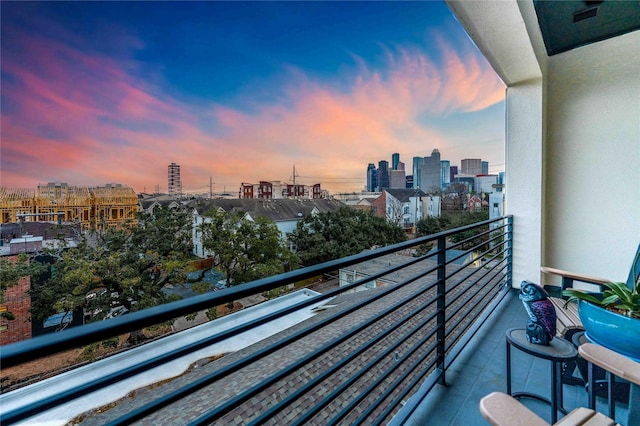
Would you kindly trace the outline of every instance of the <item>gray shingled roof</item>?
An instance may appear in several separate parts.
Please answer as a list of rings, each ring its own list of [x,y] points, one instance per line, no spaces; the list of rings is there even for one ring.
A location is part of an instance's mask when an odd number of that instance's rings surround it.
[[[401,202],[406,202],[410,201],[410,197],[414,197],[418,196],[422,197],[428,195],[420,189],[385,189],[385,191]]]
[[[171,195],[163,194],[155,194],[153,195],[145,194],[138,195],[139,204],[143,210],[149,209],[154,203],[158,203],[160,205],[164,207],[168,207],[172,203],[176,203],[180,206],[180,200],[176,197]]]
[[[275,221],[279,221],[296,219],[310,214],[315,207],[320,212],[335,211],[346,205],[342,202],[335,200],[320,199],[314,200],[274,199],[269,200],[255,199],[216,199],[214,200],[194,200],[188,203],[189,207],[196,209],[199,214],[203,214],[214,208],[221,208],[228,212],[245,212],[255,218],[260,217],[265,217]]]

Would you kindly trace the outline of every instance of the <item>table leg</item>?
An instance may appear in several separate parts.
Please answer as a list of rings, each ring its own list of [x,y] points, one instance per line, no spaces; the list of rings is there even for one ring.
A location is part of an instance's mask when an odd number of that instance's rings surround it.
[[[594,368],[593,364],[589,362],[588,365],[588,389],[589,401],[588,408],[595,410],[596,408],[596,401],[595,386],[596,382],[594,376]]]
[[[511,349],[509,341],[507,339],[506,344],[506,355],[507,369],[506,373],[507,387],[507,394],[510,395],[512,394],[511,389]]]
[[[560,380],[561,370],[561,363],[554,361],[551,362],[552,374],[552,380],[551,411],[551,423],[555,424],[557,421],[558,401],[560,401],[560,406],[562,406],[562,384]]]

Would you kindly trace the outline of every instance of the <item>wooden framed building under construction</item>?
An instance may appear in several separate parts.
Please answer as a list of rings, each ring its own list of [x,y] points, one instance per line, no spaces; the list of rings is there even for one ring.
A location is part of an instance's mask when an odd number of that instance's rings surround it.
[[[87,187],[71,186],[65,183],[56,182],[38,185],[36,190],[20,188],[15,189],[0,187],[0,212],[2,223],[25,221],[79,223],[83,229],[100,229],[123,224],[127,221],[135,221],[138,210],[138,197],[132,188],[120,185],[108,185],[101,187]]]

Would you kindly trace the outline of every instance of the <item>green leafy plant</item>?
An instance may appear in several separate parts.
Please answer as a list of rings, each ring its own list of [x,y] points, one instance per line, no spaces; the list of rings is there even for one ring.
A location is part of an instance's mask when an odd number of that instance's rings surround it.
[[[603,285],[606,289],[601,296],[574,289],[567,289],[563,291],[563,295],[569,297],[565,305],[575,300],[583,300],[609,310],[615,311],[621,314],[629,317],[640,318],[640,279],[635,284],[634,288],[630,289],[625,283],[619,282],[604,283]]]

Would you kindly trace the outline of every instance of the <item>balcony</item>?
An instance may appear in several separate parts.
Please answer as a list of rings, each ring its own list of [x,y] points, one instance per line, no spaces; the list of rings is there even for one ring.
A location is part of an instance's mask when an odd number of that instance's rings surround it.
[[[505,329],[526,326],[527,315],[511,284],[512,217],[506,217],[483,222],[204,295],[3,347],[1,355],[3,368],[245,297],[338,269],[358,270],[361,278],[322,294],[303,289],[256,313],[221,318],[60,375],[1,395],[2,423],[95,424],[167,423],[178,424],[487,424],[477,411],[480,398],[493,391],[506,391]],[[547,362],[513,351],[513,388],[546,395],[550,388]],[[583,386],[564,386],[566,408],[587,405],[587,394]],[[529,400],[526,404],[544,418],[550,419],[549,406]],[[228,350],[230,340],[256,341],[238,350]],[[409,253],[427,243],[436,248],[425,254]],[[618,416],[624,416],[625,406],[618,407]]]
[[[343,268],[369,269],[365,277],[322,294],[308,291],[291,303],[234,321],[231,327],[215,329],[216,322],[230,322],[224,317],[204,325],[210,330],[197,338],[191,329],[166,338],[181,339],[179,345],[162,340],[130,350],[143,355],[132,363],[117,355],[36,384],[1,395],[3,424],[46,420],[63,424],[82,413],[70,413],[90,400],[92,411],[82,414],[83,422],[123,424],[140,421],[209,423],[213,422],[266,423],[351,423],[388,422],[408,407],[409,400],[416,410],[422,397],[446,382],[447,371],[492,313],[513,297],[510,284],[512,219],[507,217],[479,223],[215,292],[3,347],[1,356],[3,368],[222,304]],[[185,374],[174,363],[206,348],[235,339],[248,339],[248,333],[259,328],[266,338],[214,361],[200,361]],[[129,386],[134,375],[132,390],[149,381],[149,370],[176,371],[161,383],[136,390],[133,397],[113,398]],[[294,320],[272,336],[264,327],[308,310],[315,305],[312,316],[304,321]],[[427,254],[408,253],[427,244],[436,247]],[[197,355],[195,359],[216,357],[226,350],[215,349],[206,356]]]
[[[146,422],[167,423],[226,423],[227,418],[249,414],[243,424],[267,415],[266,423],[294,423],[301,418],[291,408],[315,416],[308,423],[351,422],[425,424],[485,424],[476,409],[479,398],[493,390],[505,390],[503,339],[505,328],[522,325],[526,319],[521,305],[510,288],[524,279],[541,280],[539,267],[545,265],[623,281],[640,238],[640,167],[640,57],[637,50],[639,30],[548,57],[531,0],[491,2],[449,0],[448,5],[507,86],[506,97],[506,219],[502,219],[503,251],[472,275],[470,269],[446,264],[446,252],[440,245],[435,258],[423,259],[425,276],[366,292],[350,294],[326,293],[272,315],[285,315],[322,300],[333,306],[285,332],[295,349],[287,350],[270,337],[259,344],[197,368],[175,380],[168,381],[85,418],[87,424]],[[413,241],[220,292],[158,308],[1,349],[3,369],[14,364],[248,296],[287,283],[410,249]],[[11,408],[3,394],[1,422],[6,425],[56,406],[64,410],[73,399],[108,386],[195,351],[269,320],[265,318],[151,358],[137,367],[126,367],[102,379],[89,378],[74,390],[53,392],[42,401]],[[514,363],[514,387],[544,394],[547,368],[524,356]],[[587,405],[583,388],[565,386],[565,407]],[[329,326],[344,323],[352,330],[365,326],[353,335]],[[397,326],[376,328],[372,319],[394,321]],[[534,410],[549,420],[549,408],[531,403]],[[318,389],[312,398],[304,397],[307,384]],[[354,289],[377,278],[370,276],[352,285]],[[237,373],[252,380],[248,385],[235,379]],[[297,390],[279,394],[287,383]],[[270,373],[272,367],[281,367],[282,376]],[[347,343],[356,342],[363,351],[351,349]],[[510,217],[515,225],[512,234],[507,229]],[[258,395],[274,398],[264,405]],[[339,355],[328,356],[336,345]],[[404,335],[422,324],[409,338]],[[389,329],[394,331],[388,336],[379,334]],[[451,315],[465,311],[461,319]],[[360,368],[351,367],[357,357]],[[444,235],[426,237],[437,241]],[[310,370],[319,365],[317,376]],[[390,275],[401,269],[384,271]]]

